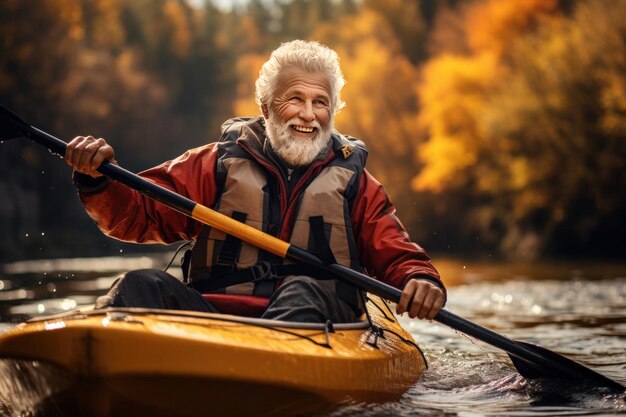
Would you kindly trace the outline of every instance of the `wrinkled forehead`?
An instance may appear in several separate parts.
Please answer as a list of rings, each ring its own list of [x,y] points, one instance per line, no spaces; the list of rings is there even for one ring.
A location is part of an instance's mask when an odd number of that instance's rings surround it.
[[[328,99],[332,99],[332,93],[331,82],[327,74],[323,72],[310,72],[306,70],[295,67],[289,67],[280,71],[276,79],[276,83],[274,91],[275,98],[290,92],[295,92],[306,93],[315,96],[324,96]]]

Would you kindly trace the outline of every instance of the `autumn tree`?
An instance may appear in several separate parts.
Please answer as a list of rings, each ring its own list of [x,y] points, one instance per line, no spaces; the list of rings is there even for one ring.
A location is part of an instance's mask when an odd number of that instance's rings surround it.
[[[522,2],[482,1],[469,10],[465,21],[470,53],[465,55],[443,54],[432,59],[424,68],[424,80],[420,87],[421,110],[420,119],[428,131],[429,141],[419,150],[419,158],[425,165],[413,182],[415,189],[430,192],[466,204],[458,238],[468,240],[473,236],[481,236],[487,248],[497,248],[504,254],[534,258],[540,255],[579,252],[616,255],[624,247],[600,243],[624,231],[624,198],[613,190],[624,186],[624,134],[622,124],[625,71],[623,65],[625,3],[579,2],[570,16],[559,11],[556,3],[529,0]],[[448,212],[452,217],[461,207],[449,206]]]
[[[13,109],[32,123],[66,139],[88,133],[108,138],[118,151],[118,159],[133,170],[142,169],[207,141],[207,126],[231,111],[229,102],[218,102],[223,88],[228,88],[231,73],[222,67],[226,44],[219,45],[207,26],[221,20],[210,20],[218,11],[210,6],[200,10],[191,8],[187,2],[175,0],[90,0],[41,1],[36,8],[17,0],[0,3],[0,41],[3,45],[0,60],[0,97],[3,104]],[[8,175],[3,177],[0,189],[13,189],[20,184],[28,184],[19,200],[9,199],[17,206],[5,207],[2,223],[27,225],[29,229],[60,228],[82,216],[67,170],[59,162],[44,155],[42,150],[24,141],[3,149],[16,155],[9,158]],[[49,256],[80,240],[87,225],[79,223],[71,235],[59,233],[53,246],[36,245],[49,251]],[[26,220],[16,207],[29,200],[31,217]],[[16,230],[13,241],[20,242],[20,234]],[[33,178],[24,182],[24,176]],[[30,168],[26,174],[22,167]]]

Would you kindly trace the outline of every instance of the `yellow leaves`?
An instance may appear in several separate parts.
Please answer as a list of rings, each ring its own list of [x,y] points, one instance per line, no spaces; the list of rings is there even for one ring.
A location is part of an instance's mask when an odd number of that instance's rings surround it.
[[[624,142],[626,130],[626,1],[577,1],[569,14],[559,14],[556,2],[533,0],[505,1],[483,0],[471,5],[464,26],[471,51],[454,55],[438,55],[424,65],[420,86],[420,123],[427,132],[428,141],[419,148],[418,156],[424,165],[411,184],[415,190],[436,192],[448,197],[471,196],[489,206],[487,219],[482,227],[488,231],[490,223],[515,225],[506,232],[525,229],[547,230],[545,239],[551,239],[550,233],[564,227],[587,234],[604,214],[622,216],[611,211],[623,206],[623,198],[609,190],[622,189],[626,181],[626,158]]]
[[[441,56],[427,64],[423,70],[423,80],[419,87],[421,108],[420,122],[427,131],[429,141],[422,145],[418,151],[418,157],[426,165],[412,183],[413,188],[417,190],[429,190],[438,193],[448,186],[461,183],[457,179],[465,169],[476,163],[484,139],[481,127],[481,119],[486,108],[490,82],[497,74],[497,62],[492,54],[486,53],[472,58],[465,58],[448,55]],[[465,181],[464,175],[460,180]]]
[[[438,137],[437,140],[432,140],[420,148],[420,157],[424,160],[429,162],[427,166],[420,174],[412,180],[411,184],[412,188],[418,191],[428,190],[434,192],[440,192],[451,183],[455,182],[455,176],[462,175],[462,170],[476,162],[476,155],[472,153],[470,149],[463,146],[463,138],[450,135]]]

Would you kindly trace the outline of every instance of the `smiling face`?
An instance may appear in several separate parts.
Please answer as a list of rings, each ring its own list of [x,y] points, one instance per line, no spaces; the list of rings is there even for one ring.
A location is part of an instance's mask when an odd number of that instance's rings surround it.
[[[331,100],[331,89],[326,75],[322,73],[311,73],[295,68],[288,68],[279,75],[277,81],[277,87],[271,100],[268,104],[262,105],[263,114],[267,122],[267,134],[272,146],[279,156],[289,165],[295,167],[309,164],[329,145],[333,122]]]

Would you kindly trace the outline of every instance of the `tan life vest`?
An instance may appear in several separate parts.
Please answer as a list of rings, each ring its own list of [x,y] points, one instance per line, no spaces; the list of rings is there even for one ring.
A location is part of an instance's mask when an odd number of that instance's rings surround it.
[[[359,179],[365,165],[366,151],[362,143],[333,133],[333,150],[335,157],[322,167],[317,174],[308,178],[304,173],[304,189],[289,199],[288,205],[296,204],[294,213],[284,219],[288,207],[280,207],[280,198],[269,190],[276,190],[280,178],[259,163],[259,158],[265,158],[262,154],[247,151],[237,144],[237,138],[254,134],[257,118],[229,126],[222,138],[216,176],[222,180],[222,192],[214,209],[260,230],[278,235],[272,228],[270,219],[278,219],[291,224],[280,224],[284,234],[286,229],[291,244],[320,255],[330,252],[334,262],[361,272],[350,216],[352,202],[358,191]],[[194,245],[189,276],[192,283],[200,281],[216,279],[216,275],[226,278],[231,271],[246,271],[265,261],[285,268],[285,261],[207,226],[201,232]],[[238,282],[218,288],[211,288],[210,292],[241,295],[255,295],[270,297],[275,288],[276,281]],[[356,310],[360,310],[361,305],[357,290],[331,278],[321,281]],[[296,275],[308,275],[304,270]],[[221,279],[220,283],[228,283],[228,279]],[[286,282],[292,274],[283,277]]]

